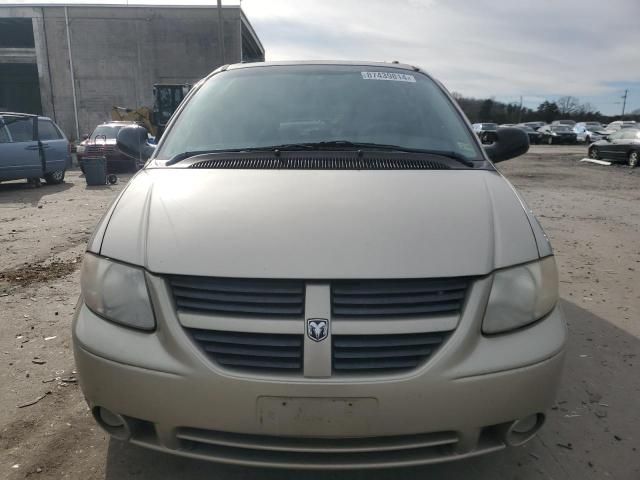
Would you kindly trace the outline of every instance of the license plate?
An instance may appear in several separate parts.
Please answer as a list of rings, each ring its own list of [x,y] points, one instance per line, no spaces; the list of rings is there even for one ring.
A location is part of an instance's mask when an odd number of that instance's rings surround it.
[[[295,436],[329,436],[345,434],[356,435],[365,435],[369,433],[377,415],[378,401],[374,398],[337,398],[281,397],[260,397],[257,402],[258,421],[264,434]]]

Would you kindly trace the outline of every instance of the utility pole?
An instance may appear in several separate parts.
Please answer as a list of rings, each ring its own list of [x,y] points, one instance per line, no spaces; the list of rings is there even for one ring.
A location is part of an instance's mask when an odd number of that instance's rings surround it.
[[[625,93],[624,94],[621,98],[623,99],[622,114],[622,119],[623,119],[625,112],[626,104],[628,93],[628,89],[625,89]]]
[[[521,94],[520,99],[518,114],[518,122],[516,123],[521,123],[522,119],[522,118],[523,98]]]
[[[218,40],[220,53],[221,65],[226,65],[225,57],[224,36],[223,27],[222,8],[222,4],[221,0],[217,0],[218,27]]]

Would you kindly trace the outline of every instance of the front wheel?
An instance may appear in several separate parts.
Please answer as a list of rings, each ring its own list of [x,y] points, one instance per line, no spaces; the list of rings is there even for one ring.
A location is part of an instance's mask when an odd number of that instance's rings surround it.
[[[138,172],[141,168],[141,167],[137,160],[134,159],[130,164],[130,170],[135,173],[136,172]]]
[[[589,158],[594,159],[600,159],[600,155],[597,147],[591,147],[589,150],[588,154]]]
[[[629,167],[634,168],[638,165],[640,154],[638,151],[633,151],[629,153],[628,158],[628,163]]]
[[[45,178],[46,183],[51,185],[63,183],[65,175],[65,170],[58,170],[56,171],[45,174],[44,178]]]

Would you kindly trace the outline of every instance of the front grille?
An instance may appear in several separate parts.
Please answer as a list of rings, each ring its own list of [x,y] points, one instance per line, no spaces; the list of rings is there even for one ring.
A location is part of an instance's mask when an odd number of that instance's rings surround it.
[[[333,344],[332,355],[333,370],[339,373],[383,373],[387,371],[396,371],[416,368],[427,360],[431,355],[447,338],[450,332],[435,332],[433,333],[402,334],[360,335],[334,335],[332,339]]]
[[[115,145],[92,144],[88,144],[90,145],[86,145],[84,155],[86,157],[102,156],[116,152],[115,151]]]
[[[302,315],[304,307],[304,282],[295,280],[241,279],[182,276],[174,276],[169,279],[177,309],[183,311],[201,313],[218,313],[257,316],[284,317],[298,317]]]
[[[226,367],[243,370],[260,371],[298,372],[302,370],[303,362],[302,357],[303,336],[291,334],[269,334],[191,329],[187,329],[192,338],[207,355],[210,359],[219,364]]]
[[[332,282],[331,291],[332,313],[336,317],[422,316],[460,313],[468,285],[468,279],[462,278],[452,278],[450,279],[385,280],[338,281]]]
[[[203,161],[192,164],[188,168],[215,169],[276,169],[299,170],[415,170],[450,169],[448,165],[440,162],[417,158],[398,158],[377,156],[369,158],[347,157],[332,156],[328,158],[308,157],[293,157],[223,158]]]

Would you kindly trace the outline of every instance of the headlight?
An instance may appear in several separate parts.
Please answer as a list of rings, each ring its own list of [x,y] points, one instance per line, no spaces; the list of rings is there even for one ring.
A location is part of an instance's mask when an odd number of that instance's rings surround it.
[[[135,267],[116,262],[87,253],[84,258],[81,275],[81,288],[85,303],[94,313],[111,321],[131,327],[152,331],[155,327],[155,321],[143,270]]]
[[[494,274],[493,283],[483,323],[482,331],[486,334],[494,334],[520,328],[536,321],[548,314],[556,305],[558,298],[558,276],[555,261],[553,255],[538,261],[499,271]]]

